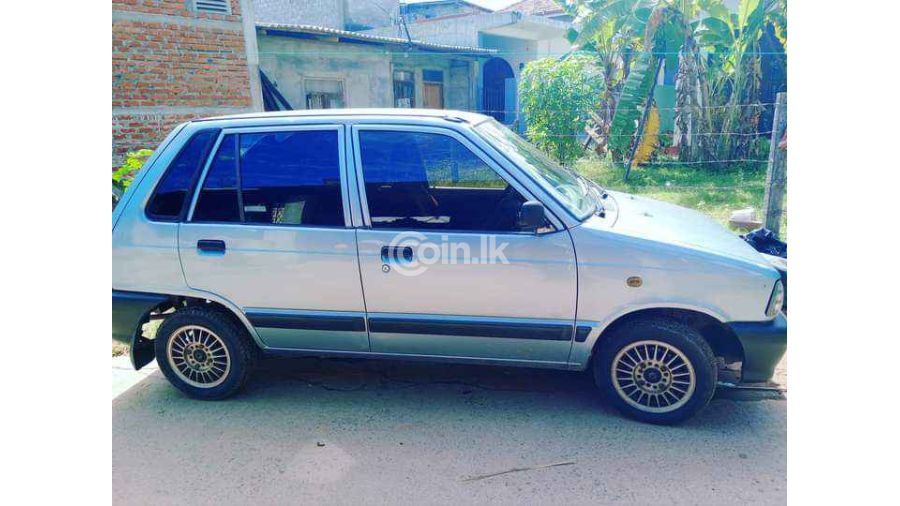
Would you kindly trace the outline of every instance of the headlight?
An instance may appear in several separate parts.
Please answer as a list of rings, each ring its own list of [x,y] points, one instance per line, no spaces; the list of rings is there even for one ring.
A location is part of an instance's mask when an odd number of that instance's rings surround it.
[[[774,317],[781,311],[784,299],[784,288],[781,280],[777,280],[775,284],[766,310],[767,317]]]

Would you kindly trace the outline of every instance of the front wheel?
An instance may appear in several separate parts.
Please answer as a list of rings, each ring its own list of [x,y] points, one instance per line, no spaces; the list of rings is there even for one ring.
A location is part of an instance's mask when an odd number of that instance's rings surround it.
[[[160,368],[170,383],[191,397],[208,400],[221,399],[232,395],[243,385],[252,369],[254,355],[250,339],[246,332],[220,311],[200,306],[182,308],[166,319],[158,329],[155,341],[155,353]]]
[[[654,319],[634,322],[616,330],[601,346],[592,368],[597,385],[605,392],[609,401],[627,416],[645,422],[660,424],[678,423],[690,417],[707,405],[713,395],[717,380],[715,357],[709,345],[697,331],[674,320]]]

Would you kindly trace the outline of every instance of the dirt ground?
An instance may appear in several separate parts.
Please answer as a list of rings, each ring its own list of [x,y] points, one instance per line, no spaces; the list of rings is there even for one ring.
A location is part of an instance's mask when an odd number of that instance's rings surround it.
[[[447,504],[498,503],[635,504],[783,504],[786,500],[786,396],[776,392],[720,390],[705,411],[678,427],[659,427],[627,420],[600,400],[587,376],[579,373],[510,368],[309,358],[268,360],[238,396],[220,403],[188,400],[155,372],[113,400],[113,501],[118,504],[200,503]],[[786,385],[786,360],[778,377]]]

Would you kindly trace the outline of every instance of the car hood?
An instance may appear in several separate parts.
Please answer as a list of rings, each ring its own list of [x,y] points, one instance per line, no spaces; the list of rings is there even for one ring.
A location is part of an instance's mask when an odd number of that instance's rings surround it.
[[[608,192],[614,203],[612,230],[618,233],[642,239],[670,244],[704,253],[711,254],[772,269],[759,253],[737,235],[702,213],[682,207],[648,198],[619,192]]]

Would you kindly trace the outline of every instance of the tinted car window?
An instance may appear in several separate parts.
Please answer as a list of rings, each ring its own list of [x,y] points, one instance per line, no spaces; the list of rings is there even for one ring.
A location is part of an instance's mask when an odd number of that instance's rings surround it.
[[[240,167],[244,221],[252,223],[322,226],[344,226],[344,218],[341,191],[338,135],[335,130],[323,131],[303,131],[253,134],[241,134],[240,139],[241,162]]]
[[[435,133],[387,131],[364,131],[359,133],[361,158],[369,212],[373,228],[441,229],[469,231],[518,231],[517,218],[524,197],[464,145],[452,137]]]
[[[205,161],[219,130],[206,130],[195,133],[172,162],[158,185],[152,198],[147,207],[147,213],[151,218],[163,221],[178,220],[186,204],[188,194],[195,180]]]
[[[193,213],[192,221],[211,222],[237,222],[241,221],[238,202],[237,169],[237,135],[231,134],[224,137],[210,166]]]
[[[338,134],[335,130],[317,131],[273,132],[229,135],[225,137],[214,158],[203,186],[194,212],[193,221],[216,222],[237,222],[284,225],[344,226],[344,218],[341,190]]]

